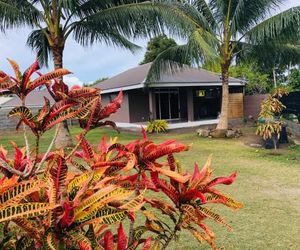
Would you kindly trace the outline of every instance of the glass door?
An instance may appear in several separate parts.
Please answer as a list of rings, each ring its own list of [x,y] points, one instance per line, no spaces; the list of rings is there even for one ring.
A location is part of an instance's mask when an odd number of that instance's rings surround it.
[[[179,90],[177,89],[156,89],[155,93],[156,97],[156,104],[157,118],[160,119],[171,120],[175,120],[180,119],[180,105]]]

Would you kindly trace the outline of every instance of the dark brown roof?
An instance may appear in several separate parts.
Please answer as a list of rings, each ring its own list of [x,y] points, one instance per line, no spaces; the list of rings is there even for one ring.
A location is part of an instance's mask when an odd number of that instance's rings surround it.
[[[29,107],[42,107],[44,103],[44,97],[48,98],[52,104],[53,103],[55,102],[47,90],[42,90],[40,91],[34,91],[29,94],[26,99],[25,104]],[[17,96],[6,102],[1,105],[1,108],[9,108],[18,106],[22,105],[20,100]]]
[[[155,84],[170,83],[182,83],[184,86],[184,83],[208,83],[206,84],[213,83],[221,83],[220,74],[214,73],[203,69],[191,68],[185,68],[176,73],[170,74],[163,74],[160,80],[152,84],[155,86]],[[151,62],[147,64],[141,65],[134,68],[130,69],[115,76],[96,85],[99,88],[103,90],[108,90],[112,89],[129,87],[135,85],[139,84],[143,84],[145,80],[149,70],[151,66]],[[230,78],[228,82],[235,83],[242,83],[243,81],[239,79],[234,78]]]

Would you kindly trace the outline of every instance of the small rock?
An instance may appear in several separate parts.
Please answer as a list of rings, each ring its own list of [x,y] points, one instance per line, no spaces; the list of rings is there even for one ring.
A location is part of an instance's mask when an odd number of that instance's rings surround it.
[[[227,130],[226,133],[226,137],[229,138],[235,138],[237,133],[235,132],[237,131],[231,130]]]
[[[237,129],[236,132],[240,137],[242,134],[242,133],[241,129]]]
[[[226,134],[227,130],[216,129],[212,131],[211,131],[210,135],[214,138],[225,138],[226,136]]]
[[[203,137],[209,137],[210,133],[210,130],[206,129],[198,129],[197,132],[198,136]]]

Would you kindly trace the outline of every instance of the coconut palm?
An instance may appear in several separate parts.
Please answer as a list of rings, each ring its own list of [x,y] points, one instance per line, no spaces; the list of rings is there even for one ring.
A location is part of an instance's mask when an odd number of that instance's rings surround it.
[[[47,64],[50,57],[53,57],[54,68],[63,68],[63,55],[67,40],[71,37],[77,42],[84,46],[91,45],[96,42],[100,42],[135,51],[138,47],[127,39],[152,34],[158,34],[161,28],[155,10],[157,7],[150,3],[142,0],[0,0],[0,29],[29,25],[34,28],[27,41],[28,45],[36,51],[41,64]],[[71,144],[71,138],[66,123],[61,128],[59,139],[57,142],[58,146],[65,146]]]
[[[217,129],[224,131],[228,128],[228,113],[229,91],[228,81],[229,79],[229,68],[239,55],[246,55],[249,53],[241,53],[250,50],[265,49],[269,46],[264,46],[265,42],[270,39],[276,41],[277,36],[284,34],[287,36],[298,32],[300,15],[300,7],[292,8],[281,13],[267,18],[270,14],[284,0],[192,0],[172,1],[168,3],[180,10],[185,19],[190,23],[193,30],[187,38],[187,44],[176,46],[168,49],[160,54],[153,63],[149,73],[148,80],[150,82],[158,78],[162,70],[172,69],[175,70],[180,66],[187,64],[217,63],[221,66],[222,88],[222,101],[221,114]],[[278,41],[275,46],[287,45]],[[289,52],[294,48],[289,46]]]

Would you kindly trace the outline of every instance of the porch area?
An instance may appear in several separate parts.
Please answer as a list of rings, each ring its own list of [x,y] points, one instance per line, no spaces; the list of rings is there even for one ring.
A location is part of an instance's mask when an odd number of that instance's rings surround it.
[[[217,119],[221,109],[221,89],[219,86],[211,87],[206,86],[200,87],[194,87],[190,87],[152,88],[149,89],[149,115],[150,119],[160,119],[168,121],[171,127],[177,128],[178,124],[185,124],[192,127],[194,123],[197,127],[197,122],[212,123],[209,121],[214,121]]]
[[[194,128],[202,126],[212,125],[216,125],[218,123],[219,119],[211,119],[207,120],[195,121],[183,122],[179,122],[169,123],[168,129],[170,130],[186,128]],[[147,124],[148,123],[142,122],[144,123],[128,123],[116,122],[117,127],[121,129],[133,131],[140,131],[141,127],[146,128]]]

